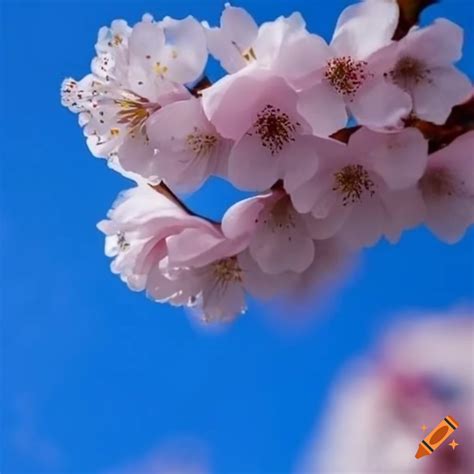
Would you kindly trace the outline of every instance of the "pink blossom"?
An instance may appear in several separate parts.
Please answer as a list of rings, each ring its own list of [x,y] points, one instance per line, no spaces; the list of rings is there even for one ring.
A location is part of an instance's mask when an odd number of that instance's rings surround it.
[[[380,49],[390,43],[398,21],[398,7],[396,2],[369,0],[346,8],[340,16],[330,45],[325,47],[325,53],[317,52],[318,56],[325,57],[325,61],[298,82],[300,90],[298,105],[298,111],[311,125],[314,134],[321,136],[327,136],[344,127],[348,118],[348,111],[360,124],[375,128],[388,128],[399,127],[402,119],[410,113],[411,101],[408,95],[393,84],[385,80],[383,74],[376,71],[372,65],[372,55]]]
[[[220,136],[213,125],[208,121],[203,112],[200,100],[194,99],[178,101],[164,107],[155,113],[149,120],[147,124],[147,132],[150,143],[156,151],[151,159],[141,159],[133,153],[124,153],[120,160],[123,167],[136,172],[152,180],[159,177],[174,189],[182,191],[195,191],[211,175],[226,176],[228,156],[231,146],[231,141]]]
[[[402,230],[418,225],[422,218],[422,204],[416,185],[424,173],[427,161],[427,143],[418,130],[409,128],[397,133],[379,133],[363,128],[353,134],[348,145],[322,139],[317,147],[321,156],[319,170],[301,186],[290,193],[295,207],[299,212],[312,214],[314,218],[307,221],[310,226],[313,238],[324,239],[337,235],[344,240],[352,247],[369,246],[375,244],[383,234],[391,241],[397,241]]]
[[[167,18],[157,23],[149,16],[144,16],[143,20],[131,28],[123,21],[114,21],[110,28],[101,28],[96,48],[97,55],[92,62],[92,73],[80,81],[69,78],[62,83],[62,103],[72,111],[80,114],[80,124],[84,129],[88,145],[94,156],[122,160],[124,156],[135,156],[137,161],[142,162],[153,160],[154,150],[149,144],[146,127],[148,118],[163,106],[176,100],[181,100],[191,96],[183,84],[196,80],[201,74],[207,60],[205,36],[201,25],[191,17],[181,20]]]
[[[281,190],[277,190],[241,201],[231,207],[224,216],[222,222],[223,233],[229,238],[235,238],[244,234],[246,239],[250,254],[264,272],[270,274],[278,274],[290,271],[300,273],[304,271],[312,264],[314,256],[314,245],[306,224],[305,217],[295,210],[288,195]]]
[[[426,208],[425,223],[439,238],[449,243],[453,243],[459,241],[469,226],[474,223],[474,132],[471,131],[459,137],[451,144],[429,156],[427,168],[419,184]]]
[[[238,188],[250,190],[266,190],[280,179],[284,180],[286,186],[291,188],[295,186],[309,173],[313,173],[317,166],[316,152],[314,146],[314,137],[308,134],[310,131],[307,124],[296,111],[297,95],[282,78],[269,75],[263,71],[256,71],[252,74],[242,74],[237,77],[227,76],[203,92],[203,105],[206,115],[221,135],[236,142],[231,151],[229,158],[228,178]]]
[[[166,301],[179,306],[184,305],[194,308],[208,322],[229,321],[246,311],[245,294],[249,293],[257,297],[266,299],[280,292],[288,282],[287,274],[269,275],[264,273],[246,250],[247,244],[246,239],[241,236],[229,239],[217,229],[201,228],[196,227],[167,238],[168,255],[152,271],[147,286],[147,292],[152,299],[162,302]]]
[[[105,248],[106,255],[113,258],[111,269],[113,273],[119,274],[121,278],[132,290],[140,291],[145,288],[148,276],[153,267],[167,255],[166,238],[187,229],[195,227],[202,227],[212,231],[214,226],[206,220],[190,215],[185,209],[169,198],[157,192],[147,185],[143,185],[131,189],[121,194],[108,214],[108,219],[100,221],[97,227],[106,235]]]
[[[282,16],[273,21],[264,23],[259,27],[250,15],[243,9],[227,4],[221,16],[220,27],[210,27],[205,23],[209,51],[221,64],[224,69],[231,74],[239,71],[258,68],[268,70],[288,80],[300,77],[318,66],[326,58],[318,56],[325,41],[318,36],[308,32],[303,17],[298,13],[294,13],[287,17]]]
[[[450,114],[452,107],[465,101],[472,95],[472,84],[468,77],[452,65],[462,57],[463,30],[457,25],[446,19],[438,19],[433,24],[423,28],[415,28],[399,41],[394,43],[378,52],[374,58],[374,68],[383,73],[387,83],[394,84],[401,90],[409,94],[411,98],[413,114],[422,119],[439,124],[443,124]]]

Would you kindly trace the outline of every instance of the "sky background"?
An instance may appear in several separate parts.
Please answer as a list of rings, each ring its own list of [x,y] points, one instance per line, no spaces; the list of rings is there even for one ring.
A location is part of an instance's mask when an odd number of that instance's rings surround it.
[[[171,445],[184,443],[186,453],[201,458],[215,473],[286,473],[292,470],[324,410],[331,384],[346,361],[370,348],[381,331],[402,312],[414,310],[443,310],[473,303],[474,232],[470,231],[461,243],[451,246],[439,242],[423,228],[405,234],[397,247],[382,243],[364,253],[357,267],[333,296],[312,302],[304,312],[312,320],[295,328],[277,321],[301,318],[288,306],[281,309],[251,301],[249,311],[226,330],[208,333],[194,326],[182,310],[152,303],[142,294],[132,293],[109,269],[109,262],[103,253],[103,238],[96,227],[120,191],[133,186],[90,155],[75,117],[60,105],[59,86],[65,75],[79,78],[88,73],[98,29],[117,18],[138,22],[144,12],[181,18],[189,14],[216,25],[224,2],[183,0],[48,2],[3,0],[0,5],[1,99],[1,267],[1,473],[106,473],[121,469]],[[310,30],[329,39],[339,13],[350,1],[243,1],[235,4],[247,8],[259,22],[298,10],[303,14]],[[474,17],[471,0],[444,0],[424,14],[424,22],[444,15],[466,28],[465,56],[459,65],[473,78]],[[189,201],[194,210],[216,218],[240,196],[229,185],[215,181]],[[215,80],[221,73],[213,66],[208,74]]]

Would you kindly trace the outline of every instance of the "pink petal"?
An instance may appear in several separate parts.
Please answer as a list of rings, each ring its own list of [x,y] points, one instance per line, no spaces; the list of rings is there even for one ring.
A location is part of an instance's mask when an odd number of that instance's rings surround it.
[[[457,242],[462,238],[469,227],[474,224],[474,197],[448,196],[442,197],[433,197],[425,200],[427,211],[426,219],[425,223],[436,236],[445,242],[453,244]]]
[[[412,56],[421,60],[430,66],[447,66],[459,60],[462,56],[463,30],[456,24],[444,18],[440,18],[430,25],[424,28],[418,29],[409,33],[400,43],[400,55]]]
[[[290,284],[297,278],[298,274],[291,272],[286,272],[279,274],[270,274],[264,273],[247,250],[238,255],[239,266],[244,270],[242,278],[245,289],[251,294],[259,298],[267,299],[279,294]]]
[[[351,101],[347,104],[355,119],[361,124],[373,128],[379,129],[389,127],[398,127],[402,126],[401,119],[409,115],[412,108],[412,102],[410,96],[396,85],[381,78],[376,78],[366,82]]]
[[[284,77],[294,85],[299,85],[299,80],[306,78],[312,73],[319,70],[324,67],[329,59],[333,56],[331,50],[323,39],[316,35],[307,33],[293,36],[292,39],[284,44],[272,65],[272,69],[275,73]]]
[[[296,189],[308,180],[308,178],[315,174],[319,166],[317,147],[320,141],[315,137],[307,135],[303,135],[297,137],[293,143],[283,149],[280,155],[280,163],[281,175],[284,181],[285,190],[289,193]]]
[[[240,47],[246,49],[250,47],[258,36],[258,26],[252,17],[245,9],[228,5],[226,5],[220,20],[222,31],[229,40],[235,42]]]
[[[353,151],[355,155],[361,157],[362,161],[368,164],[377,174],[381,176],[391,189],[402,189],[415,185],[425,172],[428,156],[428,144],[421,132],[414,128],[407,128],[395,133],[379,133],[363,127],[352,135],[349,142],[349,150]]]
[[[429,156],[428,168],[444,168],[456,178],[461,186],[461,194],[474,196],[474,130],[460,136],[446,147]]]
[[[386,212],[381,200],[376,196],[364,198],[355,205],[352,206],[344,223],[340,231],[339,235],[346,243],[350,248],[355,249],[373,246],[382,236],[384,232],[386,223]]]
[[[260,138],[254,135],[244,135],[242,139],[235,144],[230,153],[229,160],[228,176],[230,181],[237,187],[244,190],[265,190],[269,188],[281,177],[277,155],[272,155],[270,151],[262,146]]]
[[[337,206],[332,206],[331,212],[324,218],[317,218],[312,215],[307,215],[305,218],[308,229],[310,234],[314,239],[321,240],[327,239],[337,234],[343,226],[350,213],[350,209],[339,205]],[[333,195],[336,194],[332,192],[329,194]]]
[[[228,238],[231,239],[237,238],[243,234],[251,234],[256,226],[256,221],[259,215],[266,205],[270,205],[282,193],[278,192],[269,193],[246,199],[239,202],[230,207],[223,216],[221,226],[223,234]]]
[[[398,22],[399,14],[398,4],[394,1],[364,1],[346,8],[341,14],[338,20],[332,40],[331,45],[341,56],[350,55],[357,59],[364,59],[380,48],[390,43],[392,37]]]
[[[303,219],[294,212],[293,217],[294,227],[283,225],[279,227],[269,226],[262,222],[252,239],[249,247],[250,253],[263,271],[270,274],[277,274],[288,271],[293,271],[298,273],[302,272],[311,265],[314,255],[314,247],[313,242],[307,233]]]
[[[144,141],[143,137],[139,135],[135,138],[129,138],[124,141],[123,145],[119,148],[117,156],[118,161],[123,170],[139,174],[141,176],[147,179],[153,180],[158,177],[158,172],[154,158],[154,149]]]
[[[206,64],[208,55],[206,40],[203,27],[197,20],[190,16],[178,21],[167,16],[161,23],[164,29],[168,45],[167,52],[167,57],[164,58],[165,64],[168,69],[166,76],[167,79],[182,84],[197,80],[202,73]]]
[[[222,251],[225,239],[217,230],[212,231],[199,228],[186,228],[178,234],[168,237],[166,241],[168,249],[170,263],[176,266],[203,266],[215,260],[225,257],[225,251]]]
[[[346,126],[347,118],[346,107],[344,101],[325,80],[313,86],[299,93],[298,98],[298,111],[310,125],[314,134],[322,137],[326,137],[342,128]]]
[[[415,114],[419,117],[437,124],[444,124],[451,111],[452,107],[469,99],[472,94],[472,84],[468,77],[453,67],[445,67],[441,68],[432,68],[430,75],[430,81],[423,81],[414,86],[412,90]]]

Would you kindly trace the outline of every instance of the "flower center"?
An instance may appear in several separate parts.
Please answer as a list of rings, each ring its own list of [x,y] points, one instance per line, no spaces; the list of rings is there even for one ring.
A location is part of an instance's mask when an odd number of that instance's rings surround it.
[[[414,85],[424,82],[431,82],[430,76],[431,72],[422,61],[411,57],[404,57],[399,59],[394,68],[394,69],[389,72],[384,74],[385,77],[389,76],[393,82],[403,89],[407,89]]]
[[[196,127],[194,132],[189,134],[186,138],[186,142],[189,148],[197,157],[206,156],[210,154],[214,149],[219,141],[216,136],[212,134],[203,133],[199,133]]]
[[[157,75],[161,78],[163,79],[167,72],[168,72],[168,68],[166,65],[162,65],[160,62],[156,62],[154,66],[154,70]]]
[[[242,282],[242,270],[239,265],[236,257],[234,256],[228,258],[222,259],[218,261],[213,264],[213,273],[216,279],[219,284],[226,284],[234,282]]]
[[[117,122],[120,124],[126,124],[130,134],[133,136],[138,131],[144,132],[144,124],[152,112],[158,110],[159,106],[151,103],[146,99],[138,96],[131,98],[127,98],[116,100],[115,102],[120,108],[117,114]]]
[[[436,168],[427,171],[420,181],[420,187],[423,193],[428,195],[440,197],[451,196],[457,192],[455,181],[449,172],[443,168]],[[462,181],[460,185],[464,185],[464,181]]]
[[[365,61],[359,61],[355,60],[349,56],[331,58],[327,63],[326,69],[324,74],[326,79],[337,92],[343,95],[354,95],[358,90],[368,76],[366,68],[367,64]]]
[[[281,151],[286,144],[295,141],[295,135],[297,128],[300,124],[291,120],[289,116],[280,109],[268,104],[264,108],[261,112],[257,114],[257,118],[253,125],[254,132],[260,136],[262,146],[268,149],[272,155]]]
[[[339,171],[335,173],[335,184],[332,191],[339,191],[343,196],[343,206],[346,206],[350,203],[354,203],[360,200],[362,196],[365,192],[369,192],[372,197],[375,192],[375,185],[366,169],[363,166],[359,165],[348,165],[344,167]]]
[[[115,34],[110,40],[108,43],[108,46],[111,47],[115,46],[119,46],[123,44],[123,38],[121,35],[117,34]]]

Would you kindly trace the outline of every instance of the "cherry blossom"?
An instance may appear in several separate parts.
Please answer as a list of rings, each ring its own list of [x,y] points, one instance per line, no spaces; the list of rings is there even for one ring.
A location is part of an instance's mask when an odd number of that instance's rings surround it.
[[[269,193],[247,199],[236,204],[227,211],[222,220],[222,230],[227,237],[232,238],[245,234],[248,240],[249,251],[251,255],[265,273],[270,274],[277,274],[288,271],[300,273],[307,269],[312,263],[314,256],[314,246],[313,241],[308,231],[304,216],[298,213],[294,208],[288,195],[283,190],[276,190]]]
[[[152,272],[147,285],[147,291],[150,297],[158,301],[167,301],[175,305],[184,305],[196,308],[197,312],[207,321],[230,321],[246,310],[245,294],[249,293],[260,298],[267,299],[281,291],[288,282],[288,274],[268,275],[262,271],[247,251],[247,241],[242,235],[229,238],[217,227],[210,228],[197,227],[186,229],[178,234],[168,237],[166,241],[168,254]]]
[[[237,187],[248,190],[264,190],[270,187],[279,179],[283,179],[287,187],[295,187],[307,173],[314,172],[317,166],[317,160],[314,144],[315,139],[311,134],[307,124],[296,111],[297,95],[282,78],[269,75],[261,70],[250,75],[242,75],[229,81],[230,76],[217,82],[203,93],[203,106],[206,114],[221,135],[236,142],[230,153],[229,159],[228,178]]]
[[[305,21],[299,13],[294,13],[287,17],[282,16],[273,21],[263,23],[260,28],[246,10],[227,4],[221,16],[220,27],[210,27],[205,23],[209,50],[212,55],[219,60],[223,68],[231,74],[239,71],[257,68],[268,70],[290,81],[298,78],[318,67],[326,58],[324,54],[324,39],[307,31]],[[304,62],[300,59],[304,55]]]
[[[433,24],[423,28],[414,29],[405,37],[378,52],[374,59],[374,68],[382,72],[388,83],[394,84],[411,96],[413,114],[420,118],[442,125],[446,120],[453,106],[463,102],[472,95],[472,84],[468,77],[452,65],[462,57],[463,32],[460,27],[446,19],[438,19]]]
[[[363,128],[352,135],[348,145],[321,140],[321,152],[326,155],[324,160],[320,159],[320,167],[310,179],[291,194],[293,204],[298,211],[304,213],[311,212],[314,219],[308,220],[313,238],[324,239],[337,234],[352,247],[369,246],[375,244],[383,234],[391,241],[397,241],[402,230],[418,225],[422,218],[422,205],[416,185],[425,171],[427,160],[427,144],[418,130],[409,128],[397,133],[379,133]]]
[[[330,45],[325,47],[325,53],[318,52],[318,55],[325,56],[325,61],[316,68],[305,78],[300,81],[301,90],[299,95],[298,110],[310,123],[315,134],[321,136],[327,136],[344,127],[348,118],[348,111],[359,123],[376,129],[401,127],[401,119],[410,114],[411,102],[409,95],[390,82],[386,81],[382,73],[378,73],[372,66],[372,56],[381,48],[390,44],[398,19],[398,8],[395,2],[370,0],[348,7],[340,16]]]
[[[207,60],[205,36],[199,23],[191,17],[181,20],[167,18],[157,23],[148,15],[131,29],[122,21],[114,21],[110,28],[101,28],[96,48],[97,55],[92,62],[92,73],[79,82],[68,78],[62,85],[62,102],[74,112],[80,112],[80,123],[84,130],[90,150],[97,157],[118,157],[118,161],[122,161],[124,156],[134,155],[139,162],[153,160],[155,150],[150,146],[146,127],[148,118],[165,105],[174,101],[191,97],[184,85],[199,78]]]
[[[168,302],[174,305],[192,307],[207,322],[229,322],[247,310],[246,292],[265,300],[284,289],[288,279],[285,274],[277,275],[268,275],[263,273],[247,251],[234,255],[218,258],[219,253],[212,253],[212,257],[217,259],[198,265],[186,266],[173,264],[169,258],[165,258],[154,269],[150,275],[147,288],[148,295],[153,299],[160,302]]]
[[[226,176],[228,157],[232,142],[220,136],[213,125],[208,121],[202,110],[201,102],[195,98],[182,101],[178,101],[164,107],[151,117],[147,125],[147,130],[151,145],[157,150],[153,159],[139,160],[132,154],[124,155],[121,164],[127,169],[134,170],[138,173],[149,178],[160,177],[176,190],[185,191],[195,191],[211,175]]]
[[[113,258],[111,269],[113,273],[120,274],[121,279],[128,284],[129,288],[136,291],[141,291],[145,288],[148,276],[152,268],[163,258],[167,255],[166,238],[185,229],[196,227],[204,227],[213,232],[213,225],[206,220],[193,216],[171,199],[157,192],[147,185],[143,185],[131,189],[123,193],[116,201],[108,214],[108,219],[99,222],[98,227],[106,236],[105,251],[106,255]]]
[[[453,143],[430,156],[426,171],[419,183],[426,209],[425,223],[439,238],[449,243],[453,243],[459,241],[468,227],[474,223],[474,132],[469,132],[456,139]]]

